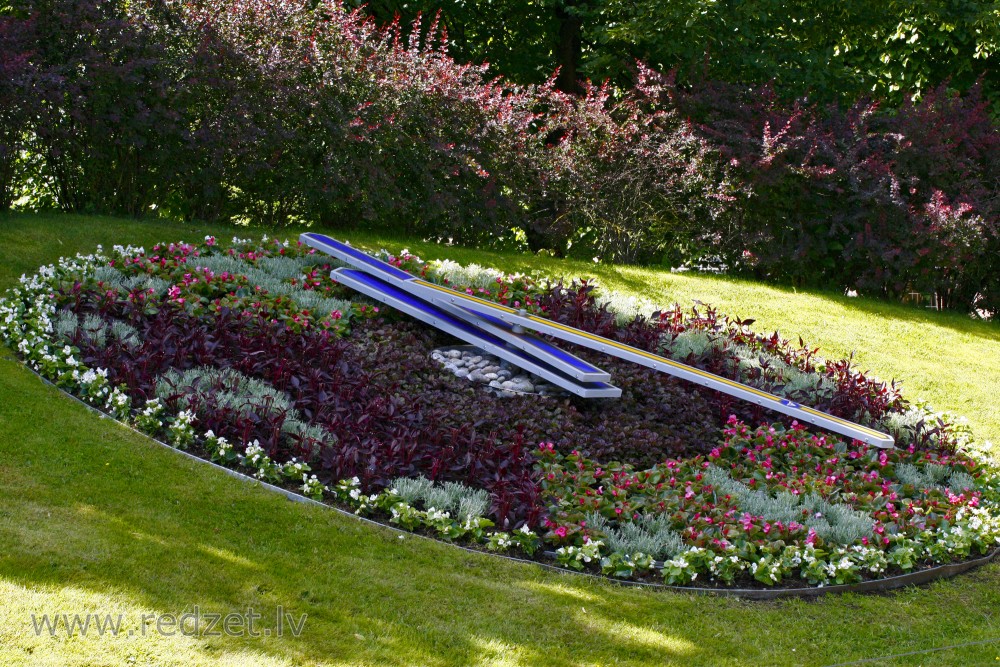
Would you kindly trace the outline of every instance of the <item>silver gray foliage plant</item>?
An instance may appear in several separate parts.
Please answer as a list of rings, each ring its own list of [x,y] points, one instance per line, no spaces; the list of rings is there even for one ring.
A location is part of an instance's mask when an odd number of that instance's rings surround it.
[[[424,509],[433,509],[453,513],[461,522],[469,522],[485,516],[490,509],[490,497],[487,491],[466,486],[455,481],[437,485],[422,476],[413,478],[400,477],[393,480],[389,486],[402,501],[412,506],[423,503]]]

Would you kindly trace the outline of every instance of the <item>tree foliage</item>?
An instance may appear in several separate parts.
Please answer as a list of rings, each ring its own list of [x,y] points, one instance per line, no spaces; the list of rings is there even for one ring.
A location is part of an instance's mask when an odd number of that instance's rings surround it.
[[[599,82],[607,78],[622,86],[632,79],[637,59],[661,71],[678,70],[682,81],[711,80],[750,84],[771,83],[785,97],[807,96],[814,101],[851,103],[862,95],[874,95],[898,103],[908,94],[919,93],[949,80],[957,90],[965,90],[983,75],[985,94],[994,100],[1000,90],[1000,80],[994,64],[1000,41],[1000,2],[985,0],[850,0],[834,3],[811,0],[555,0],[502,0],[486,3],[457,0],[420,0],[413,2],[377,0],[364,6],[379,21],[390,21],[398,16],[405,25],[419,14],[441,13],[458,60],[489,61],[496,71],[523,82],[542,81],[556,66]],[[567,33],[575,33],[579,49],[566,48]]]

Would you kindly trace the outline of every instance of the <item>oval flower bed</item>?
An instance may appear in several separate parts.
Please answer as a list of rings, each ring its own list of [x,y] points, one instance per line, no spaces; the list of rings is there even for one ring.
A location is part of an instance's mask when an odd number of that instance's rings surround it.
[[[514,553],[618,578],[723,587],[829,585],[876,579],[987,554],[1000,545],[1000,476],[971,445],[971,435],[960,421],[908,403],[894,387],[858,372],[849,361],[825,361],[812,349],[751,331],[749,322],[726,318],[711,310],[660,310],[598,290],[584,279],[567,284],[447,262],[425,262],[405,252],[386,260],[432,281],[641,347],[886,431],[896,439],[896,449],[878,449],[778,420],[780,416],[637,366],[584,351],[576,352],[611,372],[622,399],[589,401],[561,396],[515,395],[500,399],[481,385],[452,375],[433,358],[433,350],[451,342],[440,333],[364,300],[329,279],[333,260],[299,244],[265,239],[175,243],[67,258],[22,280],[0,303],[0,334],[35,371],[105,412],[201,457],[405,529],[494,551]]]

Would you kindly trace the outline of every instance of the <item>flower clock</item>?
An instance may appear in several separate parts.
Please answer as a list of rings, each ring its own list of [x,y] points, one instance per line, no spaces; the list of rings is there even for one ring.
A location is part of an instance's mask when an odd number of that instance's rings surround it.
[[[406,252],[381,258],[432,282],[655,352],[892,434],[896,448],[880,449],[838,437],[650,370],[576,351],[610,371],[623,392],[620,399],[585,400],[563,395],[495,395],[487,387],[449,373],[434,358],[434,350],[452,343],[445,335],[365,299],[330,279],[334,261],[294,242],[235,238],[227,244],[210,237],[201,242],[115,248],[63,260],[23,279],[0,303],[0,335],[35,372],[94,407],[170,445],[274,485],[388,524],[446,541],[623,580],[721,589],[822,587],[878,580],[991,555],[1000,545],[1000,477],[961,419],[907,401],[894,386],[860,372],[848,361],[824,361],[813,348],[754,332],[747,323],[710,310],[660,309],[602,290],[592,281],[560,282],[446,261],[426,262]]]

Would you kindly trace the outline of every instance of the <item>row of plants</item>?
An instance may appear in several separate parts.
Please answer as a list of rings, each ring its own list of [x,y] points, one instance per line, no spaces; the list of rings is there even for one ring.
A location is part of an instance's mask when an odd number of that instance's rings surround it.
[[[557,90],[555,82],[526,87],[493,76],[487,68],[454,62],[437,22],[416,21],[407,39],[396,24],[382,28],[339,2],[180,0],[107,1],[23,0],[0,9],[0,207],[54,205],[66,210],[247,221],[277,225],[307,221],[335,227],[354,221],[461,241],[542,249],[616,261],[665,262],[673,266],[715,258],[730,270],[766,278],[895,297],[932,292],[947,307],[995,312],[1000,309],[997,151],[999,131],[977,87],[959,97],[944,84],[892,109],[866,98],[846,108],[784,99],[771,88],[709,82],[679,86],[671,75],[639,65],[634,85],[621,89],[585,84],[577,96]]]
[[[1000,544],[1000,478],[957,420],[897,401],[886,404],[880,423],[899,422],[896,449],[883,450],[771,421],[775,416],[730,410],[717,394],[692,389],[663,375],[600,361],[624,389],[620,400],[594,401],[552,397],[498,399],[441,369],[430,357],[442,336],[352,295],[329,279],[330,260],[292,242],[236,240],[226,248],[210,237],[200,244],[160,244],[151,250],[117,247],[110,253],[65,259],[22,280],[0,303],[0,334],[35,371],[96,407],[174,446],[263,480],[408,530],[493,551],[516,553],[567,567],[646,581],[725,586],[851,583],[989,553]],[[442,283],[558,317],[569,293],[583,322],[604,322],[608,314],[590,284],[555,285],[541,277],[509,276],[486,268],[429,263],[402,253],[392,261]],[[670,347],[676,334],[658,329],[663,319],[621,318],[612,333],[625,341],[644,325],[658,331],[657,348]],[[799,372],[822,376],[826,365],[812,350]],[[754,337],[745,321],[734,329]],[[689,327],[705,316],[688,314]]]

